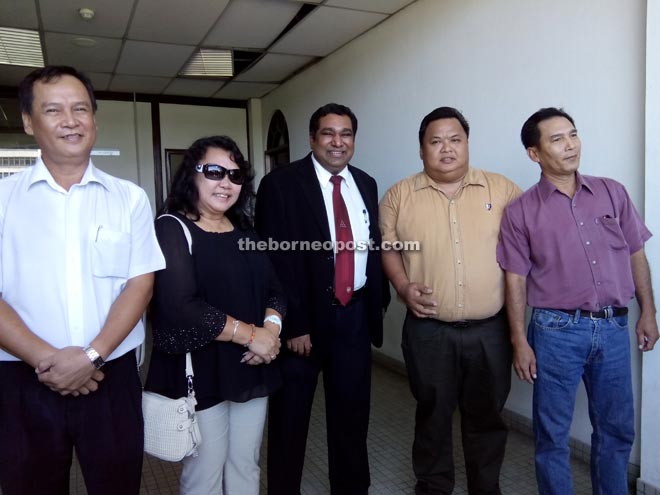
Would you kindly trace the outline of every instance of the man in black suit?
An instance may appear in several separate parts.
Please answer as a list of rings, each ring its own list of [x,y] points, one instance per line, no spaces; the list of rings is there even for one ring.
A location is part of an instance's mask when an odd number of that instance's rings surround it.
[[[299,495],[311,409],[319,372],[323,370],[331,493],[335,495],[367,494],[370,483],[367,447],[371,377],[371,344],[382,345],[382,311],[389,299],[389,291],[384,291],[380,254],[377,249],[367,249],[370,239],[373,246],[380,246],[377,187],[374,178],[347,163],[353,157],[357,118],[347,106],[330,103],[318,109],[311,117],[309,129],[311,153],[302,159],[270,173],[261,181],[256,202],[256,225],[262,240],[278,242],[280,247],[269,252],[288,297],[288,309],[282,332],[286,347],[279,359],[284,381],[283,387],[270,398],[268,433],[268,495]]]

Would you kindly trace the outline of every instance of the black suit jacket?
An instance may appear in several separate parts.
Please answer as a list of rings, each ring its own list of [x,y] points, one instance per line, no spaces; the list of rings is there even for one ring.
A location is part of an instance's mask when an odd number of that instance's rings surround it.
[[[262,240],[323,242],[331,240],[325,204],[310,153],[305,158],[273,171],[263,178],[259,187],[256,204],[256,228]],[[279,250],[268,251],[287,296],[288,306],[282,332],[282,339],[288,339],[310,333],[314,345],[322,344],[332,332],[335,319],[331,305],[334,294],[334,257],[332,251],[320,250]],[[367,323],[372,342],[376,347],[382,345],[383,327],[383,311],[389,301],[389,288],[382,272],[380,251],[370,250],[367,261],[365,294],[367,305]],[[349,169],[357,185],[368,212],[370,223],[370,237],[374,242],[374,246],[380,246],[381,238],[378,222],[378,194],[375,179],[349,164]]]

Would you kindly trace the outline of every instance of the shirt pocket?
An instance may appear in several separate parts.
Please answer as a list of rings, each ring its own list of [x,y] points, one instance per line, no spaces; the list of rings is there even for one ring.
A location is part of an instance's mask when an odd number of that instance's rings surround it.
[[[617,250],[627,249],[628,245],[624,235],[619,224],[619,219],[616,217],[612,217],[607,215],[595,219],[596,223],[602,225],[603,238],[606,244],[611,248]]]
[[[128,279],[131,245],[131,237],[129,233],[107,229],[108,228],[99,227],[95,234],[92,244],[92,272],[95,277],[114,277]]]

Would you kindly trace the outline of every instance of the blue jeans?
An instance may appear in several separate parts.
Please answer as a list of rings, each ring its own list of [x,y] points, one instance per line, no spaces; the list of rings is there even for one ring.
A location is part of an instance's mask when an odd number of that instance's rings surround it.
[[[528,331],[528,338],[537,358],[537,378],[534,383],[533,402],[533,418],[536,447],[535,461],[539,495],[573,495],[573,490],[570,466],[569,435],[577,390],[580,380],[584,382],[588,399],[589,415],[593,430],[591,440],[591,473],[593,494],[602,495],[620,495],[628,493],[627,478],[627,465],[634,437],[634,418],[630,360],[630,347],[626,315],[601,320],[582,316],[578,310],[575,315],[556,310],[536,308],[533,312]]]

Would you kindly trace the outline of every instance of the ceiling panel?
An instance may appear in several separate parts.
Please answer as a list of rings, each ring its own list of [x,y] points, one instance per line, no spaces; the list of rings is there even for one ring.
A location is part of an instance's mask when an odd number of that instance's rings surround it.
[[[90,75],[96,87],[100,90],[153,93],[188,96],[239,98],[259,97],[269,92],[280,83],[358,36],[414,0],[0,0],[0,26],[39,30],[43,41],[46,63],[73,66]],[[253,66],[240,73],[225,87],[220,80],[177,78],[177,74],[189,59],[195,49],[201,47],[236,48],[236,66],[239,71],[257,59]],[[0,66],[0,85],[14,87],[33,69],[19,66]],[[278,41],[274,41],[304,6],[307,14]],[[85,21],[78,13],[81,7],[94,9],[94,18]],[[70,43],[76,37],[89,39],[94,46],[86,47]]]
[[[45,37],[46,54],[49,64],[62,65],[71,65],[82,71],[103,72],[112,72],[114,68],[121,49],[121,40],[109,38],[100,38],[84,37],[88,40],[93,40],[96,44],[92,47],[82,47],[74,44],[73,40],[80,37],[73,35],[46,32]]]
[[[175,95],[179,95],[201,97],[210,97],[216,93],[222,86],[225,82],[224,80],[218,81],[213,81],[193,79],[175,78],[164,92],[164,94]]]
[[[225,8],[229,0],[140,0],[137,5],[128,35],[129,39],[196,45],[204,38]]]
[[[134,0],[84,0],[84,6],[80,0],[39,0],[41,16],[44,30],[49,31],[88,35],[93,36],[122,37],[126,31],[127,25],[133,6]],[[82,7],[92,8],[95,12],[95,17],[89,21],[83,20],[77,12]]]
[[[230,82],[223,87],[223,88],[213,96],[218,98],[239,99],[260,98],[277,87],[277,84],[260,83]]]
[[[304,55],[323,56],[328,54],[369,29],[387,17],[385,14],[373,13],[321,6],[312,12],[271,48],[273,52]]]
[[[204,46],[213,46],[263,49],[272,43],[293,18],[300,8],[300,4],[285,0],[242,0],[232,2],[227,8],[204,42]]]
[[[413,2],[415,0],[329,0],[323,5],[348,8],[352,9],[391,14],[396,12],[407,5]]]
[[[188,59],[194,50],[192,46],[166,44],[128,40],[125,44],[116,70],[118,74],[154,75],[155,76],[175,76]]]
[[[105,91],[109,89],[108,87],[112,76],[108,73],[104,73],[86,72],[86,75],[91,79],[93,87],[94,87],[95,91]]]
[[[278,82],[285,79],[294,72],[308,63],[315,59],[310,56],[303,56],[279,54],[266,54],[263,58],[258,61],[254,66],[235,77],[235,81],[268,82]]]
[[[115,75],[108,90],[121,92],[152,93],[158,94],[162,92],[171,79],[163,77],[131,76],[132,75]]]
[[[0,25],[3,27],[34,29],[38,29],[38,20],[34,1],[18,0],[2,0],[0,3]]]

